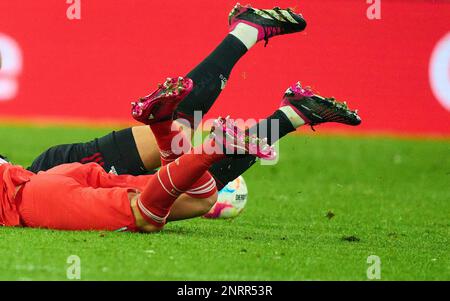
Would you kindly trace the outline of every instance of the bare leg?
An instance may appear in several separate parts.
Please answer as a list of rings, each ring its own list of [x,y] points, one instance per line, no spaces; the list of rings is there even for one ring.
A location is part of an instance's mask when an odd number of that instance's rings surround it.
[[[183,193],[175,202],[172,208],[167,220],[168,222],[200,217],[208,213],[215,203],[216,203],[218,195],[216,192],[214,195],[208,198],[199,199],[191,197]]]
[[[159,150],[155,137],[149,126],[138,126],[132,128],[132,132],[135,140],[137,149],[143,163],[146,169],[150,171],[160,167],[161,165]]]
[[[159,150],[155,137],[149,126],[137,126],[132,128],[133,135],[136,145],[137,149],[143,163],[147,170],[153,170],[160,167],[161,165]],[[182,129],[183,129],[186,136],[191,136],[192,139],[193,132],[191,129],[175,121],[174,122]]]

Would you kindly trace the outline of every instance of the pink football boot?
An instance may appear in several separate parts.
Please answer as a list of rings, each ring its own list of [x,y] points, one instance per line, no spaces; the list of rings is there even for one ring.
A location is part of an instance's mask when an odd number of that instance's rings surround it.
[[[282,9],[278,7],[271,9],[259,9],[253,8],[249,5],[243,6],[237,3],[230,13],[228,18],[231,32],[239,23],[244,23],[258,29],[258,36],[257,41],[265,40],[267,45],[269,38],[274,36],[298,32],[303,31],[306,27],[306,22],[302,16],[302,15],[294,13],[291,9]]]
[[[178,105],[193,89],[193,81],[188,78],[179,77],[177,78],[167,78],[164,84],[160,84],[156,90],[147,96],[140,98],[138,102],[132,102],[132,115],[135,120],[148,125],[158,122],[172,119],[174,111]]]
[[[303,88],[299,81],[297,83],[288,88],[284,95],[280,107],[289,106],[304,120],[305,124],[312,126],[328,122],[334,122],[354,126],[361,124],[361,119],[358,114],[357,110],[351,111],[345,102],[339,102],[332,98],[327,98],[317,95],[309,88]]]
[[[246,154],[250,154],[266,160],[272,160],[276,159],[276,153],[273,146],[268,145],[267,139],[261,139],[255,136],[257,135],[250,136],[247,132],[240,129],[234,121],[228,117],[224,118],[220,117],[213,122],[210,134],[210,139],[212,139],[219,144],[227,155]]]

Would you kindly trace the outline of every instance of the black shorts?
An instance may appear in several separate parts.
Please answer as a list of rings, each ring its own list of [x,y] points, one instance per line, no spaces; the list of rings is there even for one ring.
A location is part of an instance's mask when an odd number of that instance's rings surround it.
[[[86,143],[80,143],[60,145],[52,147],[37,157],[28,169],[33,172],[45,171],[59,165],[73,162],[86,163],[95,162],[102,166],[106,171],[118,174],[141,175],[148,173],[144,166],[137,149],[131,128],[115,132],[113,132],[105,136]]]

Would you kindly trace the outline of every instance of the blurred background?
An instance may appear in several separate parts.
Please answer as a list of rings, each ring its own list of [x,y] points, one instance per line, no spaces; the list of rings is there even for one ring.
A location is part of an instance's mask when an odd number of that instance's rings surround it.
[[[130,0],[126,1],[110,0],[80,1],[80,19],[68,19],[68,9],[78,1],[72,0],[18,1],[0,0],[0,48],[3,58],[3,67],[0,73],[0,121],[98,123],[103,122],[132,123],[129,113],[130,101],[148,93],[159,82],[167,76],[185,74],[211,52],[227,33],[227,14],[236,1],[179,0],[165,1]],[[208,116],[212,117],[229,114],[236,118],[262,118],[274,110],[288,85],[299,80],[325,95],[348,101],[352,108],[358,108],[364,121],[356,132],[429,136],[450,136],[450,1],[410,0],[381,0],[378,12],[375,0],[330,0],[276,1],[254,0],[252,4],[258,7],[291,7],[302,13],[308,22],[307,31],[298,35],[273,38],[265,48],[261,42],[238,63],[225,90]],[[347,129],[336,124],[322,127],[328,131],[342,131]]]

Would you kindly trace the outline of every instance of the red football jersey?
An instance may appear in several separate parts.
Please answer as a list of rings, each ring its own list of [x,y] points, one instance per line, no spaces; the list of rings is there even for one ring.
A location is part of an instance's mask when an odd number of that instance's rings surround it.
[[[34,174],[31,172],[26,170],[20,166],[12,165],[7,163],[5,164],[0,164],[0,185],[1,189],[0,196],[0,226],[16,226],[20,225],[20,221],[19,214],[17,210],[16,205],[14,201],[14,196],[16,192],[16,187],[21,185],[29,181]]]

